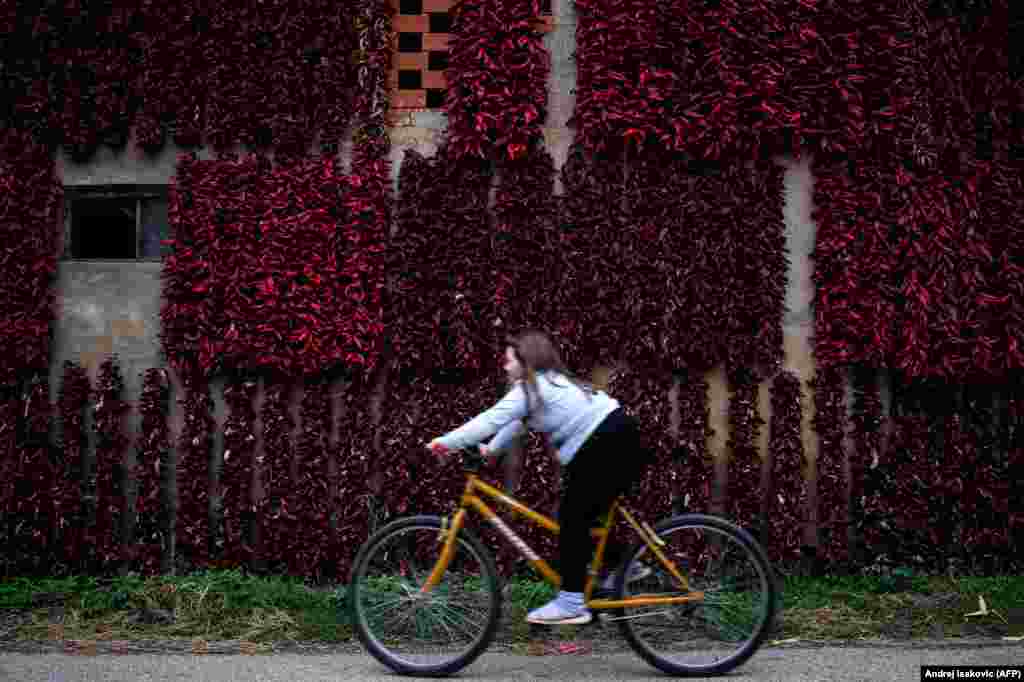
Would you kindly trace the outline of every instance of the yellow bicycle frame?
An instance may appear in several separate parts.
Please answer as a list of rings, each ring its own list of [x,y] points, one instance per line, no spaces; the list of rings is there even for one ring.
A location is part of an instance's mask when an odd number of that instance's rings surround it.
[[[598,541],[585,588],[585,599],[588,607],[594,609],[611,609],[631,606],[676,604],[703,600],[704,592],[690,592],[688,580],[661,549],[663,543],[646,523],[639,523],[634,517],[617,499],[612,505],[602,527],[592,529],[591,533]],[[608,537],[617,514],[621,514],[628,524],[638,533],[652,553],[677,581],[686,595],[669,597],[652,595],[636,595],[626,599],[591,599],[595,580],[601,568]],[[427,593],[435,587],[452,559],[457,535],[464,525],[468,511],[474,509],[499,530],[540,575],[549,583],[557,587],[562,583],[560,575],[511,530],[483,500],[482,496],[488,497],[554,534],[558,534],[561,528],[556,521],[534,510],[483,481],[475,473],[470,473],[459,506],[450,525],[445,522],[438,539],[444,542],[440,555],[425,583],[421,588],[421,593]]]

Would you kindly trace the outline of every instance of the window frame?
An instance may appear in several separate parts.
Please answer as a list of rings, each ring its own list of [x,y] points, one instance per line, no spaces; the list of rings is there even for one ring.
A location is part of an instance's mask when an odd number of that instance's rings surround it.
[[[106,184],[102,185],[80,185],[64,187],[63,212],[63,243],[60,260],[68,262],[94,263],[98,262],[123,264],[136,263],[161,263],[163,256],[142,257],[140,253],[142,234],[143,201],[149,199],[161,199],[165,201],[169,199],[168,185],[158,184]],[[105,199],[114,200],[135,199],[135,257],[130,259],[104,258],[78,258],[73,255],[75,214],[74,205],[76,201]]]

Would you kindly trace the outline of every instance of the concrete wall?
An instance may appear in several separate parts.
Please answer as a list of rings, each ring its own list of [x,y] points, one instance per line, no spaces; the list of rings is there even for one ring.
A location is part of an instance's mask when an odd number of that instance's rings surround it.
[[[59,269],[59,314],[57,322],[53,386],[56,391],[62,360],[75,359],[87,366],[94,377],[97,365],[109,353],[118,353],[125,374],[128,399],[134,401],[140,391],[140,372],[163,363],[159,353],[160,265],[154,263],[62,262]],[[786,169],[784,209],[790,265],[785,314],[785,366],[805,382],[805,448],[812,460],[817,448],[810,426],[813,410],[806,384],[813,376],[814,368],[810,350],[812,324],[811,303],[813,291],[810,258],[815,232],[811,216],[812,179],[808,161],[778,160]],[[571,0],[553,0],[554,29],[544,37],[552,58],[546,142],[559,168],[566,159],[573,132],[565,126],[573,111],[576,68],[574,59],[576,18]],[[118,183],[167,184],[173,175],[179,150],[169,147],[155,157],[147,157],[131,143],[120,155],[103,148],[88,165],[75,165],[60,155],[57,167],[66,187]],[[408,148],[429,156],[436,152],[447,118],[439,112],[398,113],[391,131],[393,172],[396,185],[402,156]],[[728,394],[723,371],[717,370],[709,376],[711,387],[712,427],[716,430],[711,449],[720,458],[724,456],[728,430]],[[761,388],[762,419],[769,420],[769,396],[766,386]],[[342,149],[343,164],[350,165],[351,145]],[[767,451],[767,430],[760,439],[763,451]],[[209,159],[208,150],[199,155]]]

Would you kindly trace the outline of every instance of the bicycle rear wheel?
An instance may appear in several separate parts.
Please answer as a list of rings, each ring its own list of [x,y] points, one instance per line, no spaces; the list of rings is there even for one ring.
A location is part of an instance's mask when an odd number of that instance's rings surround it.
[[[373,656],[397,673],[421,676],[443,676],[453,674],[473,662],[492,642],[500,619],[501,593],[492,556],[473,534],[464,528],[459,531],[452,560],[437,586],[427,594],[419,593],[442,550],[442,519],[434,516],[416,516],[392,521],[366,541],[352,566],[349,599],[353,626],[359,638]]]
[[[774,612],[776,600],[775,585],[769,563],[762,549],[746,531],[720,518],[695,514],[669,518],[654,529],[664,545],[660,548],[689,581],[689,592],[704,592],[703,600],[686,603],[623,608],[614,615],[626,640],[642,658],[666,673],[679,676],[707,676],[724,674],[740,665],[752,656],[762,643]],[[625,599],[642,594],[656,596],[684,596],[688,594],[644,543],[627,554],[617,578],[616,590],[617,598]],[[643,568],[651,569],[650,574],[640,580],[626,581],[626,576],[645,572]]]

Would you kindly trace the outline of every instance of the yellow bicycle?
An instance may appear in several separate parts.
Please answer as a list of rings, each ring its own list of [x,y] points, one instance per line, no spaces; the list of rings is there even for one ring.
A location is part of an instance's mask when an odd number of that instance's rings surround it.
[[[586,604],[604,621],[617,622],[628,644],[646,661],[670,675],[720,675],[747,661],[761,645],[776,608],[775,584],[766,554],[750,534],[727,520],[695,513],[670,517],[651,527],[625,507],[621,498],[612,504],[600,527],[591,529],[597,543],[585,590]],[[356,633],[369,652],[396,673],[421,676],[449,676],[475,661],[494,640],[501,617],[502,590],[492,554],[466,525],[468,514],[474,510],[495,527],[548,583],[559,586],[560,574],[534,552],[483,500],[488,497],[554,534],[559,532],[559,524],[480,479],[481,456],[462,450],[462,461],[467,474],[466,486],[453,517],[415,516],[393,520],[371,536],[359,550],[351,571],[349,604]],[[625,554],[610,595],[599,597],[597,587],[604,554],[614,523],[620,516],[641,539]]]

